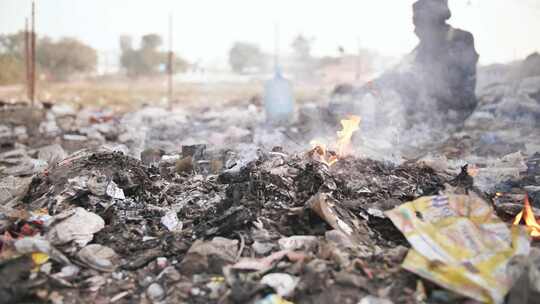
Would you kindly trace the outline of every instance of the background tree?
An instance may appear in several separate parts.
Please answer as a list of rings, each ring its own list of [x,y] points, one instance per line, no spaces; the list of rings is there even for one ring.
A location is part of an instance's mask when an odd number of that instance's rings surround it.
[[[163,41],[161,37],[157,34],[146,34],[148,35],[144,35],[141,39],[141,49],[145,50],[145,49],[154,51],[162,45]]]
[[[250,68],[261,68],[264,63],[264,56],[260,49],[257,45],[249,43],[241,42],[236,42],[230,50],[229,53],[229,63],[233,71],[237,73],[241,73]]]
[[[120,61],[121,65],[129,77],[153,76],[161,72],[160,67],[165,66],[167,63],[168,58],[167,53],[159,50],[163,42],[162,38],[157,34],[147,34],[142,37],[139,49],[134,49],[132,43],[132,38],[129,36],[121,36],[120,39],[121,56]],[[189,64],[183,59],[175,55],[174,68],[175,72],[185,71]]]
[[[24,59],[24,43],[25,35],[23,31],[20,31],[14,34],[10,34],[0,35],[0,54],[8,54],[15,57],[19,59]]]
[[[39,46],[36,50],[36,60],[41,68],[51,74],[58,80],[66,80],[76,74],[81,74],[94,72],[97,64],[97,54],[96,50],[73,38],[63,38],[56,42],[48,38],[42,38],[39,42]]]
[[[15,34],[5,35],[0,35],[0,85],[5,85],[19,83],[25,81],[24,72],[25,74],[24,59],[24,32],[21,31]]]
[[[55,41],[47,37],[42,37],[37,40],[36,55],[36,60],[38,73],[45,73],[51,76],[52,79],[61,80],[67,79],[75,74],[89,73],[95,71],[97,63],[97,53],[93,48],[76,39],[70,38],[65,38]],[[24,32],[0,35],[0,84],[7,84],[20,83],[25,81],[24,52]]]
[[[313,39],[309,39],[304,36],[301,34],[295,38],[291,44],[291,46],[293,49],[297,57],[302,60],[306,60],[310,58],[311,58],[311,45],[313,41]]]
[[[13,84],[20,83],[25,81],[25,75],[24,77],[25,70],[24,63],[21,59],[14,56],[10,54],[0,54],[0,85],[8,85]]]
[[[133,40],[131,36],[123,35],[119,38],[121,53],[120,60],[120,64],[126,71],[128,75],[133,73],[134,66],[137,60],[136,56],[137,56],[136,52],[133,47]]]
[[[141,46],[137,56],[138,61],[136,65],[137,69],[137,75],[152,75],[158,73],[160,65],[165,64],[167,60],[166,54],[165,52],[161,52],[157,49],[162,45],[162,39],[159,35],[155,34],[149,34],[143,36],[141,40]]]

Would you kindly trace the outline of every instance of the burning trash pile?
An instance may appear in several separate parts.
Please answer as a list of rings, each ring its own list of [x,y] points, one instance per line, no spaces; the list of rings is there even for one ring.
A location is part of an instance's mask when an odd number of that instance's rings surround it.
[[[351,139],[354,133],[359,129],[360,117],[351,115],[351,117],[341,120],[342,130],[337,132],[338,139],[336,144],[335,151],[329,150],[326,145],[316,140],[310,141],[313,148],[312,153],[318,160],[330,166],[337,162],[339,158],[342,158],[346,156],[350,153],[350,147]]]
[[[448,1],[419,1],[413,3],[413,24],[420,43],[400,64],[360,87],[336,91],[329,102],[323,93],[320,100],[295,105],[291,86],[279,73],[266,85],[266,118],[257,98],[232,103],[220,102],[171,111],[146,106],[126,114],[46,103],[36,107],[0,102],[0,303],[242,303],[267,304],[318,303],[384,304],[401,303],[539,303],[540,285],[540,75],[533,70],[538,54],[521,63],[523,71],[507,74],[501,65],[477,69],[478,57],[472,33],[450,26]],[[502,80],[501,75],[516,75]]]
[[[265,132],[240,126],[225,135],[240,141],[235,149],[215,148],[205,144],[175,141],[178,134],[193,124],[200,136],[221,141],[212,132],[236,116],[221,115],[199,120],[179,114],[166,121],[164,114],[156,109],[121,115],[53,107],[20,119],[27,125],[5,124],[0,161],[0,303],[31,302],[73,303],[90,302],[133,303],[453,303],[460,302],[525,303],[540,292],[537,285],[540,253],[534,240],[540,232],[537,217],[540,174],[539,156],[510,155],[497,163],[460,164],[461,170],[453,170],[434,159],[425,158],[396,163],[359,157],[362,149],[353,146],[355,136],[362,137],[360,116],[344,116],[334,139],[304,142],[296,152],[281,146],[267,147],[256,139]],[[303,133],[293,128],[279,131],[294,140]],[[496,185],[488,191],[480,188],[489,183]],[[503,176],[492,180],[492,171]],[[519,175],[506,167],[519,168]],[[126,126],[140,125],[140,130]]]

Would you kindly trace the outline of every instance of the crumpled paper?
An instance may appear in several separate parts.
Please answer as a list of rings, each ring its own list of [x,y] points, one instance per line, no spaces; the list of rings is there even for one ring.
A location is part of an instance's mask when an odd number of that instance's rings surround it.
[[[495,303],[503,303],[505,296],[514,283],[506,270],[511,258],[518,255],[528,255],[530,248],[530,238],[523,227],[513,226],[511,228],[497,217],[491,207],[477,195],[458,195],[423,197],[407,203],[385,213],[405,236],[412,246],[402,265],[407,270],[457,293],[482,302]]]
[[[93,239],[93,235],[105,227],[105,221],[98,215],[88,211],[81,207],[78,207],[74,209],[65,211],[55,216],[55,220],[60,221],[47,232],[47,239],[54,245],[59,245],[68,243],[73,241],[80,247],[84,247]]]

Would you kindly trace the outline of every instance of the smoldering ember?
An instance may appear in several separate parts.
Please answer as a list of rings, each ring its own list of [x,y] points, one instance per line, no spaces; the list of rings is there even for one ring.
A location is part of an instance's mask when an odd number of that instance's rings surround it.
[[[176,52],[159,52],[160,36],[144,35],[140,49],[133,49],[130,39],[121,39],[123,77],[110,75],[96,80],[51,81],[42,49],[55,45],[35,32],[32,21],[25,31],[21,68],[26,79],[19,95],[17,84],[0,88],[0,229],[0,303],[348,303],[371,304],[406,303],[539,303],[540,294],[540,63],[538,52],[512,63],[484,66],[475,38],[486,36],[450,25],[452,13],[446,0],[417,0],[412,7],[414,31],[419,43],[410,53],[382,71],[356,75],[354,80],[334,82],[328,91],[317,79],[321,61],[307,51],[308,61],[277,54],[264,87],[253,79],[242,85],[246,93],[234,93],[241,86],[233,81],[208,81],[201,86],[180,78],[189,72],[174,71],[181,64]],[[242,52],[262,52],[240,43],[231,49],[230,65],[243,77],[250,74],[252,58]],[[153,53],[166,61],[165,76],[157,69],[150,77],[131,64]],[[373,54],[351,60],[343,53],[324,71],[342,73],[357,69],[357,60],[381,60]],[[311,40],[300,34],[292,45],[303,55]],[[0,40],[0,50],[5,51],[9,39]],[[118,97],[127,82],[128,97]],[[160,90],[169,95],[161,102]]]

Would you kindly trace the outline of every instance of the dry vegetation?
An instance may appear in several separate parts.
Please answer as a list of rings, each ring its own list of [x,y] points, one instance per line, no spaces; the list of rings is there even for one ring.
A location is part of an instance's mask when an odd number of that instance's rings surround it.
[[[38,84],[38,100],[95,107],[106,107],[121,112],[137,108],[146,104],[165,105],[167,88],[165,79],[153,78],[155,79],[125,80],[111,80],[105,79],[90,81],[81,81],[61,83],[46,83],[42,82]],[[175,104],[185,107],[195,107],[206,106],[217,103],[234,104],[251,100],[259,103],[263,92],[263,82],[251,82],[249,83],[215,83],[211,84],[195,83],[176,83],[174,90],[174,96]],[[312,85],[295,85],[295,95],[299,103],[307,101],[315,101],[327,98],[328,91]],[[20,85],[0,87],[0,100],[12,102],[26,100],[24,86]]]

